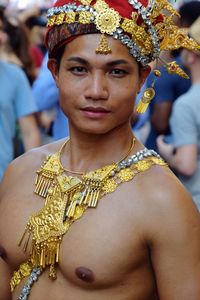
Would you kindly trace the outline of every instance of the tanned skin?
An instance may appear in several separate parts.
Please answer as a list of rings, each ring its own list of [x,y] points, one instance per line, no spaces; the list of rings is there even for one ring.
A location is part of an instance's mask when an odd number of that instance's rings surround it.
[[[96,209],[88,209],[81,218],[74,223],[64,238],[61,245],[60,263],[57,269],[57,280],[51,281],[48,277],[48,269],[43,273],[31,291],[29,300],[80,300],[195,300],[200,300],[200,221],[199,214],[193,202],[181,184],[167,167],[153,166],[147,171],[139,174],[131,181],[121,184],[115,192],[108,194],[100,200]],[[80,36],[66,46],[59,67],[56,60],[50,60],[49,67],[59,89],[61,107],[69,119],[70,129],[70,141],[63,150],[62,163],[66,168],[77,171],[91,171],[121,159],[129,149],[133,133],[130,126],[135,97],[149,72],[149,68],[140,68],[128,52],[127,48],[118,41],[108,38],[112,53],[108,55],[101,55],[94,53],[101,38],[98,34]],[[59,150],[64,141],[62,140],[28,152],[10,165],[1,184],[0,197],[0,243],[3,255],[0,260],[0,300],[17,300],[25,280],[19,285],[11,296],[9,289],[9,279],[13,271],[23,262],[28,259],[28,253],[24,253],[17,245],[29,217],[43,207],[45,200],[34,194],[34,183],[37,171],[47,156]],[[145,148],[137,140],[131,154]]]

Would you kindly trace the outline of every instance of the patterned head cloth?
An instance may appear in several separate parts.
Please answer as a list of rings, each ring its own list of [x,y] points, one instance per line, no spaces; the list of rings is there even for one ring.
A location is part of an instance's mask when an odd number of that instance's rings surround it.
[[[195,50],[200,49],[200,46],[191,38],[189,38],[184,30],[177,27],[173,21],[173,17],[179,14],[167,0],[88,0],[81,0],[77,1],[69,0],[57,0],[53,8],[48,9],[48,30],[46,36],[46,45],[49,53],[49,57],[54,57],[57,51],[60,47],[68,42],[74,37],[81,34],[96,33],[101,33],[99,45],[97,45],[96,53],[105,54],[111,53],[112,49],[109,46],[109,41],[105,38],[108,35],[119,41],[128,48],[130,53],[143,67],[160,56],[160,52],[164,50],[172,50],[180,48],[186,48],[190,50]]]

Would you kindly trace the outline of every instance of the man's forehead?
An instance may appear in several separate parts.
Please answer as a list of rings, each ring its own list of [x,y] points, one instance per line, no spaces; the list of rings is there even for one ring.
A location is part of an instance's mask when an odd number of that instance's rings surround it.
[[[111,46],[113,50],[111,54],[105,55],[100,55],[95,52],[98,42],[100,38],[100,34],[85,34],[75,38],[75,39],[65,46],[65,50],[64,52],[65,56],[67,59],[72,60],[71,58],[80,58],[88,62],[94,60],[100,63],[109,64],[110,64],[115,61],[117,65],[118,64],[121,63],[125,63],[129,64],[132,63],[136,63],[135,59],[132,57],[126,47],[123,45],[117,40],[115,40],[110,37],[108,40],[109,45]]]

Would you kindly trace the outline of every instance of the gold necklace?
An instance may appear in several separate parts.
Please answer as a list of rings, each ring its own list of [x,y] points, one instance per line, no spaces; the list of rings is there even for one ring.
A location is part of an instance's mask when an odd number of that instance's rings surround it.
[[[58,152],[59,154],[59,158],[60,164],[65,172],[69,173],[83,176],[83,175],[87,173],[85,172],[80,172],[71,170],[63,167],[61,160],[61,158],[62,152],[65,146],[69,143],[70,139],[67,139]],[[135,145],[135,142],[136,140],[133,136],[131,140],[131,145],[125,155],[117,162],[114,164],[118,164],[127,158],[131,152]]]
[[[41,167],[37,172],[37,176],[35,184],[35,193],[45,198],[45,205],[39,212],[35,213],[30,217],[25,229],[25,231],[19,243],[25,251],[29,249],[29,242],[31,244],[29,260],[21,265],[18,271],[15,272],[11,280],[11,291],[20,283],[22,279],[30,274],[36,268],[42,270],[49,266],[50,270],[49,277],[56,280],[56,265],[60,260],[60,247],[64,233],[66,234],[73,222],[80,218],[88,207],[95,208],[98,202],[104,195],[114,192],[121,183],[132,180],[138,173],[146,171],[153,165],[167,165],[154,151],[145,149],[138,152],[127,159],[84,174],[79,180],[79,178],[65,175],[60,160],[60,151],[48,157]],[[132,145],[126,154],[130,153]],[[133,138],[132,144],[134,144]]]

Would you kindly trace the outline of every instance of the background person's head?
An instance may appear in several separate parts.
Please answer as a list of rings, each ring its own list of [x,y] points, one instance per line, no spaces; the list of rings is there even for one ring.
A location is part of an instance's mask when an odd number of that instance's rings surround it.
[[[178,20],[178,24],[180,27],[187,28],[191,26],[194,22],[200,15],[200,1],[196,0],[197,1],[189,1],[182,4],[179,9],[180,18]]]
[[[191,71],[195,69],[197,69],[197,73],[199,73],[199,78],[200,76],[200,50],[192,51],[185,49],[183,49],[181,53],[182,58],[184,65],[190,69]],[[188,35],[191,37],[200,45],[200,15],[193,24],[189,27],[188,31]]]

